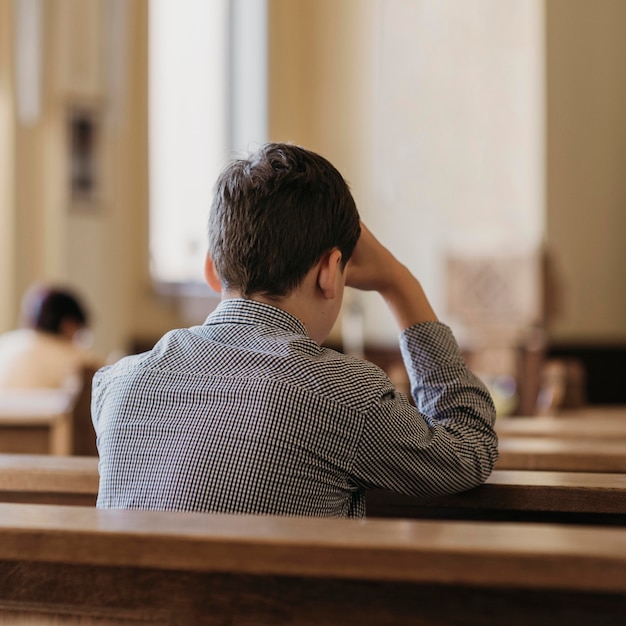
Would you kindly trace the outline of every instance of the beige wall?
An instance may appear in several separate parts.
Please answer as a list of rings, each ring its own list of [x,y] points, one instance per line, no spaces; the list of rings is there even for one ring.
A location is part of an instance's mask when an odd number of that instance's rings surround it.
[[[547,146],[548,150],[547,223],[549,250],[552,256],[558,293],[551,335],[558,341],[599,342],[626,341],[626,3],[622,0],[548,0],[547,5]]]
[[[423,281],[439,313],[446,318],[443,258],[451,251],[507,253],[547,250],[556,290],[550,297],[549,332],[555,342],[626,341],[626,115],[626,4],[621,0],[518,0],[504,3],[498,0],[377,1],[336,3],[329,0],[272,0],[271,138],[296,140],[324,153],[340,167],[352,184],[363,216]],[[392,341],[392,324],[377,299],[366,297],[366,334],[371,341]]]
[[[519,0],[505,3],[495,0],[417,2],[412,0],[383,1],[273,0],[272,7],[270,130],[273,139],[291,139],[324,153],[341,169],[352,185],[363,218],[423,282],[437,311],[445,318],[445,257],[452,253],[532,254],[541,248],[544,231],[544,153],[543,6],[541,0]],[[366,336],[375,343],[394,343],[398,330],[377,295],[361,294]]]
[[[14,116],[12,92],[12,45],[13,41],[11,25],[13,20],[11,5],[7,0],[0,0],[0,57],[4,62],[0,61],[0,139],[0,200],[0,265],[2,269],[0,276],[0,330],[11,328],[17,315],[15,295],[16,288],[15,283],[16,265],[15,250],[16,238],[15,213],[13,209],[15,202],[15,157]]]
[[[624,176],[626,44],[622,35],[626,7],[621,0],[516,0],[439,0],[432,2],[409,0],[270,0],[270,138],[295,141],[323,153],[338,166],[350,182],[363,216],[424,282],[439,311],[443,311],[443,257],[450,249],[541,245],[545,234],[562,284],[563,308],[552,330],[557,339],[624,340],[626,336]],[[46,279],[68,281],[84,292],[95,313],[96,348],[104,352],[124,348],[132,337],[151,339],[169,328],[190,322],[173,300],[155,296],[148,274],[148,225],[146,88],[147,0],[45,0],[45,74],[42,116],[33,127],[13,122],[12,102],[0,99],[1,162],[0,215],[3,272],[0,280],[1,330],[13,326],[20,295],[32,281]],[[102,198],[93,210],[72,210],[67,199],[65,125],[67,107],[76,99],[102,107]],[[378,342],[393,342],[396,330],[376,297],[366,298],[368,339]],[[10,35],[10,0],[0,0],[0,28]],[[8,82],[12,63],[4,48],[0,65],[0,87]],[[547,5],[546,55],[544,59],[543,16]],[[548,168],[544,168],[546,128]],[[16,148],[11,150],[11,132],[15,134]]]
[[[269,132],[271,140],[296,142],[322,153],[338,167],[351,184],[360,203],[368,203],[368,182],[373,172],[373,135],[370,128],[374,115],[376,83],[372,74],[376,69],[378,3],[359,0],[297,0],[269,0],[269,7]]]
[[[376,212],[375,178],[375,135],[373,126],[376,105],[379,3],[356,0],[297,0],[269,0],[269,136],[270,140],[294,142],[321,153],[340,170],[350,185],[363,218]],[[338,322],[331,334],[330,341],[340,342],[341,326]],[[385,324],[393,328],[386,318]]]

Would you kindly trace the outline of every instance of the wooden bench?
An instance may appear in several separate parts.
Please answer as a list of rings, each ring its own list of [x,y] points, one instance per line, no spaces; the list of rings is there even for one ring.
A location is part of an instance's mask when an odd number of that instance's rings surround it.
[[[622,473],[626,472],[626,440],[572,439],[549,437],[503,437],[499,443],[499,459],[496,465],[496,469],[587,472]]]
[[[93,368],[85,367],[80,374],[80,379],[74,391],[47,389],[13,390],[0,390],[0,453],[48,454],[57,455],[97,455],[94,432],[90,411],[92,378],[95,372]]]
[[[496,422],[496,430],[500,438],[517,437],[546,437],[583,440],[596,439],[618,440],[626,441],[626,409],[620,407],[609,409],[589,409],[573,412],[568,415],[521,417],[510,417],[498,418]]]
[[[484,485],[459,494],[421,499],[381,490],[368,491],[367,502],[368,517],[431,519],[533,521],[579,524],[601,524],[626,526],[626,474],[533,471],[529,470],[495,470]]]
[[[359,521],[261,516],[170,513],[131,511],[101,511],[85,507],[0,504],[0,619],[37,619],[36,623],[159,624],[361,624],[530,624],[613,624],[623,619],[626,606],[626,529],[530,524],[388,520]]]
[[[98,457],[58,456],[14,454],[0,454],[0,501],[7,502],[95,506],[99,486]]]
[[[31,390],[27,391],[0,391],[0,452],[5,452],[64,455],[70,454],[72,450],[72,411],[76,397],[64,391],[50,390]]]
[[[367,498],[368,517],[390,517],[440,519],[444,518],[457,519],[525,521],[543,521],[567,523],[600,523],[626,526],[626,474],[581,473],[495,470],[485,485],[466,492],[444,497],[420,499],[380,490],[369,491]],[[0,455],[0,502],[13,502],[95,506],[99,484],[98,459],[93,457],[56,457],[33,455]]]

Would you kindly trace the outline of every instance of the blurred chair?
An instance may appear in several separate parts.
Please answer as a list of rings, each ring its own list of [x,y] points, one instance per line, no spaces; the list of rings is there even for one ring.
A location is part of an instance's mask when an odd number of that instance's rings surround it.
[[[448,257],[446,262],[447,312],[460,327],[458,336],[470,367],[490,388],[499,414],[532,415],[536,413],[546,345],[544,326],[544,278],[542,253],[538,251],[526,254],[486,255],[456,253]]]
[[[72,452],[72,412],[75,396],[63,390],[45,390],[8,391],[0,391],[0,452],[17,453],[67,455]]]
[[[90,406],[91,396],[91,382],[95,369],[87,368],[82,371],[80,383],[74,391],[49,389],[25,390],[0,390],[0,452],[12,453],[66,455],[96,455],[95,434],[91,420]]]
[[[91,400],[92,380],[97,368],[85,367],[82,372],[82,379],[80,388],[72,408],[72,449],[72,455],[91,456],[97,455],[96,437],[91,416]]]

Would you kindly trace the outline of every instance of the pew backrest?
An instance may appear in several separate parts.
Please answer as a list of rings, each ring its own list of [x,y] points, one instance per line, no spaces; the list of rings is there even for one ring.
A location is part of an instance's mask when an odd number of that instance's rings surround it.
[[[506,437],[499,440],[499,458],[496,464],[498,470],[527,470],[581,472],[626,473],[626,440],[570,439],[551,437]]]
[[[77,505],[94,506],[97,498],[99,480],[98,469],[98,458],[92,457],[9,454],[0,454],[0,502],[17,502],[38,504]]]
[[[423,518],[436,519],[442,518],[523,521],[535,520],[581,523],[591,522],[626,525],[626,474],[617,474],[512,470],[495,470],[484,485],[463,493],[433,498],[417,498],[380,490],[369,491],[367,495],[367,517]],[[29,503],[95,505],[99,486],[98,461],[97,457],[57,457],[42,455],[24,455],[0,454],[0,501]]]
[[[367,494],[367,511],[369,517],[486,520],[535,521],[586,524],[590,523],[626,526],[626,474],[533,471],[529,470],[495,470],[485,484],[468,491],[452,495],[421,499],[381,490],[373,490]]]
[[[585,411],[578,411],[571,415],[520,417],[505,417],[496,419],[496,430],[500,438],[507,437],[543,437],[582,440],[593,440],[593,439],[626,441],[626,408],[614,408],[616,409],[593,412],[589,409]]]
[[[0,452],[66,455],[72,452],[72,410],[76,395],[62,390],[36,390],[14,391],[1,390],[0,395]]]
[[[569,624],[610,623],[622,619],[626,589],[626,530],[534,524],[377,520],[361,521],[260,516],[101,510],[86,507],[0,504],[0,571],[7,573],[0,584],[0,618],[21,611],[38,611],[52,620],[64,615],[97,617],[109,624],[121,619],[146,623],[206,624],[235,623],[345,624],[347,614],[354,623],[370,625],[384,623],[420,624],[427,623],[501,624],[514,615],[517,623],[553,623],[554,611]]]

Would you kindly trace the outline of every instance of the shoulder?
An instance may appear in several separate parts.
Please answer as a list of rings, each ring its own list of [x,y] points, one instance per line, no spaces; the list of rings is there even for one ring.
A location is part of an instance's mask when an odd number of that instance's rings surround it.
[[[185,329],[177,329],[168,332],[155,344],[153,348],[144,352],[121,357],[115,362],[100,367],[94,376],[94,386],[100,385],[110,380],[131,376],[142,371],[160,368],[166,370],[168,363],[176,363],[181,354],[189,353],[188,348],[181,344],[187,343],[184,337],[187,333]]]
[[[330,349],[323,348],[315,364],[319,375],[315,377],[313,384],[317,391],[333,397],[336,401],[348,404],[354,408],[361,411],[367,410],[372,404],[384,396],[395,393],[395,389],[388,376],[380,367],[368,361],[347,355]]]
[[[8,331],[0,335],[0,347],[5,348],[24,345],[31,343],[35,340],[36,336],[35,332],[29,329],[17,329],[15,330]]]

